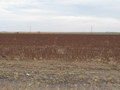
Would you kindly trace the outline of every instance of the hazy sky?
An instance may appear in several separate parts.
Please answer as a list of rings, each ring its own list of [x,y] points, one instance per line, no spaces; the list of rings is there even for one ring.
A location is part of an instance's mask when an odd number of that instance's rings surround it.
[[[36,31],[45,32],[90,32],[91,30],[91,24],[93,28],[93,32],[119,32],[120,30],[120,0],[0,0],[0,31],[17,31],[15,32],[22,31],[29,32],[30,30],[30,23],[31,25],[31,31],[36,32]]]

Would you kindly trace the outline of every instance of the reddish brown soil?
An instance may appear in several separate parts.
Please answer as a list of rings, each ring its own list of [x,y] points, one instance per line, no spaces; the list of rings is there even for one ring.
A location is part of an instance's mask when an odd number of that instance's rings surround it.
[[[33,34],[25,33],[1,33],[0,36],[0,58],[5,59],[21,59],[25,58],[32,59],[54,59],[54,58],[66,60],[89,60],[93,59],[110,60],[120,60],[120,34],[88,34],[90,33],[82,34],[51,34],[31,33]]]

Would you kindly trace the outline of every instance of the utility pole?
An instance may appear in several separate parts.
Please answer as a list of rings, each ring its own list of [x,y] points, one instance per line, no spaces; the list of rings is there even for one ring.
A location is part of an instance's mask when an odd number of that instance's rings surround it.
[[[31,23],[30,25],[30,29],[29,27],[31,33]]]
[[[93,26],[91,24],[91,32],[93,32]]]

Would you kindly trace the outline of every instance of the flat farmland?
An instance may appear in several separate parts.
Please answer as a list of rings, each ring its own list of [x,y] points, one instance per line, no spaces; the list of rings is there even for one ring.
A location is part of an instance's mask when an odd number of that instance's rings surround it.
[[[4,59],[55,59],[74,60],[90,60],[97,59],[105,61],[114,60],[119,61],[120,59],[120,34],[104,34],[106,33],[101,34],[97,34],[93,33],[94,34],[89,33],[77,34],[65,34],[45,33],[47,34],[43,33],[1,33],[0,36],[0,57]]]
[[[1,33],[0,36],[0,90],[120,90],[120,34],[99,33],[81,33],[77,34],[55,33]]]

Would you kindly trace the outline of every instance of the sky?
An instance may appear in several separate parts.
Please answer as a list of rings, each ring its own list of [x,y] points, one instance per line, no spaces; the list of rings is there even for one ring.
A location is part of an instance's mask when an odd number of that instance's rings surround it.
[[[0,0],[0,31],[3,32],[120,32],[120,0]],[[92,26],[92,30],[91,28]]]

